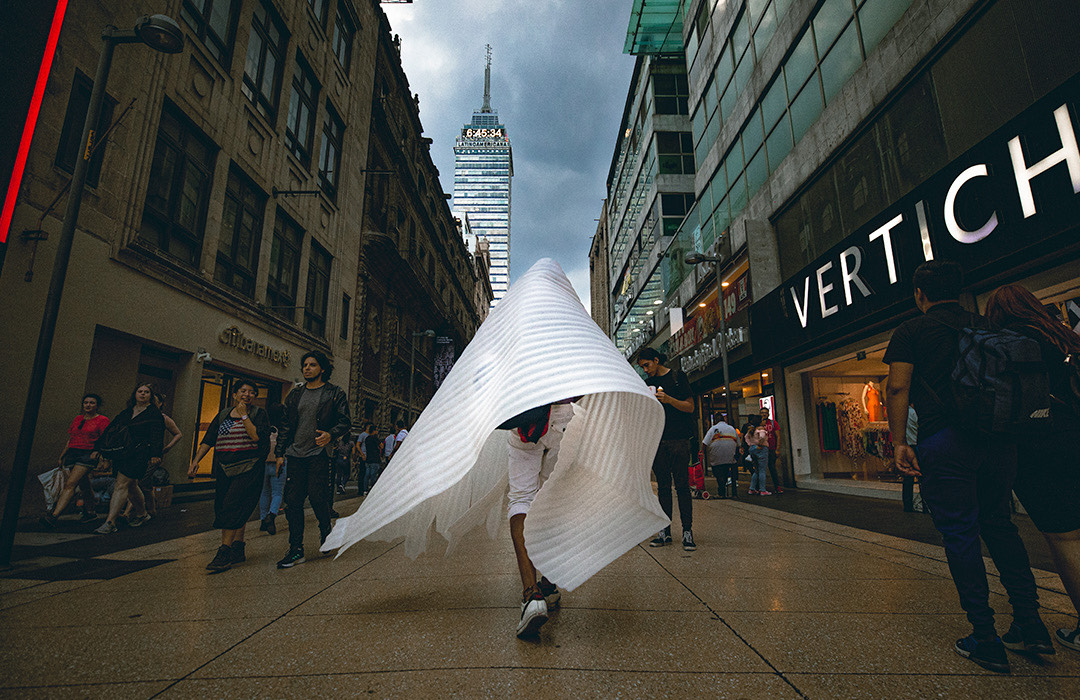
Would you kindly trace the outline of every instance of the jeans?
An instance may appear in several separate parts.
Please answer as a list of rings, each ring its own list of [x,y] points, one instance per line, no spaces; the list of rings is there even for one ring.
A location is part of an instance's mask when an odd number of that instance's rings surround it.
[[[260,513],[260,520],[264,520],[271,512],[275,515],[280,514],[284,490],[287,477],[287,460],[282,469],[281,477],[276,476],[276,462],[267,461],[266,465],[262,490],[259,507]]]
[[[364,493],[369,492],[375,483],[381,471],[381,462],[370,462],[366,463],[365,468],[364,483],[362,484]]]
[[[324,452],[310,457],[290,457],[288,473],[284,491],[285,512],[289,528],[289,540],[291,548],[302,549],[305,523],[304,507],[305,499],[310,500],[312,509],[318,521],[321,534],[329,533],[331,526],[332,482],[331,465],[328,457]]]
[[[671,489],[673,481],[678,501],[683,532],[692,530],[692,499],[689,486],[690,448],[688,439],[661,440],[654,460],[653,471],[657,480],[659,502],[664,513],[671,519],[673,508]]]
[[[757,491],[766,491],[766,473],[768,462],[768,448],[761,446],[751,446],[749,452],[754,461],[755,466],[751,476],[750,490]]]
[[[986,546],[1009,596],[1015,619],[1021,623],[1038,618],[1038,597],[1026,550],[1015,526],[1011,521],[1011,492],[1016,470],[1016,444],[994,436],[971,436],[947,427],[918,443],[917,452],[921,474],[920,487],[924,501],[929,505],[932,518],[942,537],[949,566],[961,603],[977,637],[989,637],[995,634],[993,609],[989,605],[988,583],[980,542],[980,536]]]

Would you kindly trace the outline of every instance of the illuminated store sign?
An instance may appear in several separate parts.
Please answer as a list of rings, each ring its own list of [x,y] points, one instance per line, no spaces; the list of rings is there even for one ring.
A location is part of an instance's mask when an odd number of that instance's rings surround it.
[[[222,331],[218,338],[220,343],[243,352],[251,353],[257,357],[266,359],[287,368],[290,359],[288,350],[275,349],[246,337],[238,327],[232,326]]]
[[[504,130],[497,128],[485,128],[479,129],[469,128],[463,130],[463,136],[468,139],[503,139],[505,136]]]
[[[1075,229],[1080,223],[1080,153],[1077,137],[1080,100],[1080,74],[909,193],[752,307],[754,355],[763,361],[851,332],[850,324],[870,325],[902,310],[893,306],[911,301],[913,272],[920,263],[935,259],[957,261],[964,269],[968,284],[992,277],[1036,258],[1052,256],[1078,240]]]

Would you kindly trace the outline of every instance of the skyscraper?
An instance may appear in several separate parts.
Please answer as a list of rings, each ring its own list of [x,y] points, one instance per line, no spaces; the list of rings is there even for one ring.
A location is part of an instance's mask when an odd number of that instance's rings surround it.
[[[506,294],[509,282],[511,179],[513,175],[513,166],[511,144],[505,126],[500,122],[498,113],[491,108],[490,89],[491,63],[491,46],[487,45],[484,97],[481,109],[473,113],[471,121],[465,124],[455,142],[455,180],[453,198],[455,210],[466,212],[474,234],[487,239],[490,246],[491,265],[489,274],[494,297],[493,306]]]

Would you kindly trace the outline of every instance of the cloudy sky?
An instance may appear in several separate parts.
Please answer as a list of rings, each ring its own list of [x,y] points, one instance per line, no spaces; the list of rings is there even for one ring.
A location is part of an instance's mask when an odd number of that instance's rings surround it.
[[[507,127],[513,147],[515,177],[512,182],[511,282],[541,257],[555,257],[567,273],[584,304],[589,307],[588,251],[605,194],[605,185],[634,61],[633,57],[622,53],[631,4],[630,0],[418,0],[408,5],[383,4],[394,31],[402,37],[402,60],[413,91],[419,95],[425,135],[435,140],[431,151],[446,193],[453,192],[454,138],[481,105],[483,93],[484,44],[492,44],[492,105]]]

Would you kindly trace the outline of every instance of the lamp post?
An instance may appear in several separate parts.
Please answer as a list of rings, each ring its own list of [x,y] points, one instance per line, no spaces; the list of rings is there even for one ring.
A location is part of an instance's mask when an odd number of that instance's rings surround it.
[[[685,254],[684,262],[689,265],[696,265],[712,261],[715,265],[716,284],[718,300],[718,312],[721,338],[720,342],[726,411],[726,421],[733,420],[730,390],[730,382],[727,343],[727,331],[725,315],[723,307],[723,291],[721,275],[721,265],[723,258],[716,256],[707,256],[703,254],[694,252]]]
[[[95,135],[114,49],[118,44],[143,43],[160,52],[173,54],[181,51],[184,43],[183,32],[174,20],[164,15],[149,15],[138,19],[132,31],[122,31],[111,25],[104,27],[101,37],[103,43],[80,141],[81,153],[76,161],[46,301],[29,383],[29,388],[13,460],[12,473],[0,530],[0,568],[9,566],[25,482],[42,399],[42,395],[61,299]]]
[[[414,370],[414,363],[416,338],[421,337],[435,337],[436,332],[430,329],[420,332],[413,332],[411,341],[410,362],[409,385],[408,406],[407,411],[409,428],[411,429],[413,416],[413,411],[414,379],[415,375]]]

